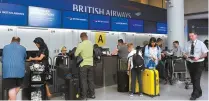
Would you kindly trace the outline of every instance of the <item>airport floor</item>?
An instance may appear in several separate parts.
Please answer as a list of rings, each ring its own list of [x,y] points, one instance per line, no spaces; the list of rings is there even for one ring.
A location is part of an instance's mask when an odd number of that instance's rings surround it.
[[[166,84],[168,85],[160,84],[160,96],[157,96],[153,98],[150,97],[145,95],[141,97],[140,97],[137,95],[130,97],[128,93],[123,93],[117,92],[117,85],[110,86],[102,88],[96,89],[96,99],[93,100],[189,100],[190,96],[190,95],[192,92],[192,87],[191,85],[189,89],[185,89],[185,84],[182,82],[176,82],[176,84],[172,85]],[[202,86],[203,93],[202,97],[197,99],[198,100],[208,100],[208,72],[204,71],[203,72],[201,80],[201,88]],[[51,99],[53,100],[64,100],[64,97],[60,96],[61,97],[55,97]],[[89,101],[93,99],[88,99]]]

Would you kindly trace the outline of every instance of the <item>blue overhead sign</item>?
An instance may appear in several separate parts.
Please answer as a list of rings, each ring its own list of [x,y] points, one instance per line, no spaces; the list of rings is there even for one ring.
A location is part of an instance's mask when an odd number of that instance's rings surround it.
[[[61,10],[65,10],[77,12],[86,13],[103,15],[115,17],[121,17],[135,19],[144,19],[152,21],[157,21],[162,22],[167,20],[166,15],[167,10],[162,8],[158,8],[147,5],[142,4],[138,3],[133,0],[4,0],[1,2],[4,2],[16,4],[20,4],[30,6],[37,6],[41,7],[50,8]]]
[[[56,28],[62,27],[61,26],[61,12],[57,10],[45,8],[35,7],[29,6],[29,20],[28,22],[29,26],[40,27]]]
[[[112,31],[128,31],[128,19],[115,17],[112,17],[111,22]]]
[[[167,24],[165,23],[157,23],[157,33],[162,34],[167,34]]]
[[[22,26],[26,26],[27,24],[27,18],[28,12],[27,7],[13,4],[0,3],[0,25],[9,25]]]
[[[132,32],[143,32],[144,30],[144,24],[143,20],[135,20],[129,19],[129,31]]]
[[[144,21],[144,32],[147,33],[157,33],[156,28],[156,22],[148,21]]]
[[[80,29],[88,29],[88,15],[87,13],[83,13],[75,12],[65,11],[67,12],[63,12],[63,27],[65,28]]]
[[[110,17],[109,16],[95,15],[91,14],[90,17],[90,29],[93,30],[110,30]]]

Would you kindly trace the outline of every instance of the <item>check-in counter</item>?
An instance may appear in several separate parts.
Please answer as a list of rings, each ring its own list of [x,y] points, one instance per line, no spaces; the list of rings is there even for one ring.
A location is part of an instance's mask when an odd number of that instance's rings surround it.
[[[118,61],[118,57],[116,56],[103,56],[102,62],[103,64],[104,80],[105,84],[103,85],[108,86],[109,86],[117,84],[117,73]]]
[[[98,62],[96,66],[94,69],[94,80],[96,87],[96,88],[100,88],[105,86],[109,86],[117,84],[117,73],[118,61],[118,57],[116,56],[102,56],[102,60],[99,64]]]
[[[0,59],[0,100],[3,100],[2,94],[3,96],[2,89],[2,67],[1,56]]]
[[[94,68],[94,80],[95,86],[96,88],[100,88],[104,86],[104,82],[103,77],[104,79],[103,73],[104,75],[103,70],[103,66],[101,61],[99,64],[98,62]]]

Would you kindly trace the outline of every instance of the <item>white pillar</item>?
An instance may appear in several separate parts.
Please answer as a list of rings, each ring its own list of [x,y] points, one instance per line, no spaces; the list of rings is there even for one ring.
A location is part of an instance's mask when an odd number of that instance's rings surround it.
[[[185,35],[184,32],[184,0],[167,0],[167,15],[168,31],[168,47],[170,50],[173,46],[172,45],[173,41],[179,41],[181,47],[184,47],[184,38],[185,40],[184,35]]]
[[[188,20],[184,20],[184,38],[185,40],[184,41],[185,43],[188,42],[188,32],[189,34],[188,29]]]

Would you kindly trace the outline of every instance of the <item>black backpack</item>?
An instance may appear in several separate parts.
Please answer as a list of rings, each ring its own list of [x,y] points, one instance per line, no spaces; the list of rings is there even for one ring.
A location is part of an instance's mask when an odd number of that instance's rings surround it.
[[[144,61],[143,57],[138,54],[140,50],[135,50],[137,51],[135,55],[134,53],[133,57],[132,55],[133,59],[132,57],[133,61],[132,59],[134,68],[138,68],[140,65],[142,69],[144,65]]]
[[[94,61],[97,62],[101,62],[102,51],[101,47],[94,47],[93,52]]]

